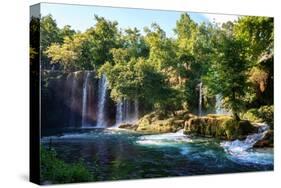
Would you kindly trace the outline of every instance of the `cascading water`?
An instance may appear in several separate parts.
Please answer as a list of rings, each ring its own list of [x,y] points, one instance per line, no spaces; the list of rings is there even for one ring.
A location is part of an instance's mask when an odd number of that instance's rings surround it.
[[[123,109],[122,111],[123,107],[123,101],[122,99],[117,102],[116,111],[116,126],[117,126],[121,124],[123,120]]]
[[[218,94],[215,96],[216,100],[215,108],[216,114],[230,115],[230,111],[227,111],[223,106],[223,100],[221,95],[219,94]]]
[[[260,126],[258,132],[258,133],[251,134],[246,137],[246,139],[241,141],[241,140],[230,141],[222,142],[221,145],[227,152],[232,153],[240,153],[248,150],[253,147],[256,142],[262,139],[265,135],[269,128],[269,126],[265,124],[261,125]]]
[[[105,75],[102,75],[101,79],[99,80],[98,87],[98,108],[97,119],[97,123],[96,127],[101,128],[102,128],[106,127],[105,112],[106,99],[107,91],[107,80]]]
[[[228,154],[228,158],[233,161],[242,164],[260,164],[269,165],[273,164],[273,153],[269,152],[264,149],[254,149],[253,147],[255,143],[264,138],[269,128],[268,126],[264,124],[265,125],[260,125],[260,127],[258,133],[248,135],[246,139],[242,141],[239,140],[222,142],[221,145],[224,149],[227,154]]]
[[[83,129],[84,128],[87,126],[86,119],[87,109],[87,105],[88,89],[88,84],[90,73],[91,72],[87,72],[86,75],[85,80],[84,78],[83,89],[82,104],[82,119],[81,123]]]
[[[139,109],[139,104],[137,98],[133,103],[130,101],[125,99],[121,99],[117,102],[116,109],[116,122],[115,126],[118,127],[120,124],[125,123],[133,123],[137,121],[139,116],[139,112],[138,107]],[[132,107],[133,104],[133,109]]]
[[[199,95],[198,110],[198,116],[201,116],[202,114],[202,82],[200,82],[198,86],[199,86]]]

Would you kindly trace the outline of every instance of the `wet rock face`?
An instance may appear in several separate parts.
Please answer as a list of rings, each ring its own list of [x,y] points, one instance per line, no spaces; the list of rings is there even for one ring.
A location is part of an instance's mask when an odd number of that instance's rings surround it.
[[[47,71],[42,73],[41,84],[41,108],[42,128],[52,128],[81,127],[82,117],[82,107],[83,91],[83,87],[85,80],[86,71],[80,71],[68,73],[61,72],[55,71]],[[94,126],[97,120],[98,89],[98,79],[94,72],[90,72],[89,80],[87,87],[87,104],[85,118],[88,123]],[[105,109],[107,113],[107,117],[108,125],[114,124],[115,118],[115,105],[108,95]]]
[[[254,132],[258,129],[252,125],[249,121],[241,120],[243,121],[238,121],[229,116],[221,115],[223,116],[215,116],[209,115],[211,116],[197,117],[191,118],[186,124],[185,122],[184,133],[187,134],[191,134],[201,136],[209,137],[213,137],[221,139],[231,140],[244,138],[249,134]]]

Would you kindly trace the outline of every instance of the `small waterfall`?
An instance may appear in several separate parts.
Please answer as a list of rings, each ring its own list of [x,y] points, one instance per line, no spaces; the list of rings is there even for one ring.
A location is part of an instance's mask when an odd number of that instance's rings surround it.
[[[116,111],[116,126],[121,124],[123,120],[123,109],[122,111],[123,107],[123,101],[122,99],[117,102]]]
[[[101,128],[102,128],[106,127],[105,112],[106,99],[107,91],[107,80],[105,75],[102,75],[102,76],[99,81],[98,86],[98,108],[97,119],[97,123],[96,127]]]
[[[198,110],[198,116],[201,116],[202,114],[202,82],[200,82],[198,86],[199,88],[199,95]]]
[[[230,115],[230,112],[226,110],[223,106],[223,100],[221,95],[219,94],[218,94],[215,96],[216,100],[215,108],[216,114]]]
[[[137,99],[132,102],[126,99],[121,99],[117,102],[116,109],[116,122],[115,126],[118,127],[120,124],[125,123],[133,123],[137,121],[139,116],[139,104]]]
[[[82,123],[81,121],[82,128],[86,127],[87,126],[86,122],[87,110],[87,105],[88,89],[88,84],[90,73],[91,72],[87,72],[86,75],[83,85],[83,89],[82,104]]]
[[[134,120],[137,120],[139,117],[139,103],[137,98],[134,102],[134,118],[133,116]]]
[[[265,124],[261,125],[258,131],[258,133],[255,133],[247,136],[245,140],[241,141],[240,140],[230,141],[226,141],[221,143],[221,145],[225,150],[231,154],[238,154],[246,151],[253,147],[256,142],[262,139],[265,135],[269,128],[269,126]]]

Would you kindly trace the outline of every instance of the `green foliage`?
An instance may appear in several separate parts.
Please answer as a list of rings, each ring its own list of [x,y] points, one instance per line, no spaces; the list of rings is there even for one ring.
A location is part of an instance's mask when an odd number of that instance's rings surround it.
[[[93,181],[93,177],[92,175],[84,165],[82,161],[77,162],[79,163],[72,164],[68,164],[66,163],[62,160],[58,159],[56,152],[53,150],[48,150],[43,147],[41,147],[41,159],[40,157],[41,165],[41,182],[49,181],[53,183],[65,183],[80,182]]]
[[[88,48],[84,47],[88,45],[87,36],[84,34],[79,33],[74,35],[70,38],[71,37],[65,37],[64,39],[64,43],[62,44],[54,43],[50,46],[49,46],[45,52],[46,53],[48,57],[52,59],[51,63],[58,63],[62,65],[63,65],[64,70],[72,70],[89,68],[89,69],[93,68],[90,63],[90,59],[87,53],[87,49]]]
[[[273,43],[274,39],[273,28],[274,30],[273,23],[273,18],[271,17],[259,17],[249,16],[246,16],[239,18],[238,22],[234,25],[234,32],[236,37],[244,42],[244,47],[247,52],[247,56],[251,61],[252,63],[256,63],[261,54],[270,53],[274,52],[273,51]]]
[[[181,109],[187,109],[193,112],[197,111],[199,94],[198,83],[203,83],[204,92],[203,109],[210,109],[214,102],[214,95],[219,94],[223,97],[225,107],[232,111],[237,118],[239,113],[250,108],[257,108],[263,105],[269,105],[273,103],[273,45],[273,18],[246,16],[240,17],[238,21],[225,23],[221,26],[211,23],[196,24],[190,17],[185,12],[175,24],[175,38],[168,38],[165,32],[157,23],[153,23],[150,28],[146,27],[143,34],[136,28],[119,29],[117,21],[111,21],[95,15],[95,25],[82,33],[73,31],[69,25],[58,29],[56,22],[51,15],[41,18],[42,52],[43,69],[49,69],[54,66],[65,71],[88,70],[98,70],[99,75],[105,74],[108,80],[112,98],[116,101],[125,98],[131,100],[139,99],[147,111],[154,110],[171,111]],[[32,19],[31,31],[36,31],[38,20]],[[30,46],[31,59],[39,56],[34,52],[34,45]]]
[[[212,62],[206,75],[204,78],[204,81],[207,85],[211,94],[215,95],[220,94],[224,99],[227,107],[231,109],[234,115],[238,118],[239,111],[243,110],[244,105],[243,100],[244,95],[245,97],[247,86],[247,79],[248,63],[245,57],[245,51],[242,42],[234,37],[232,33],[232,25],[225,25],[225,28],[217,31],[216,37],[214,41],[214,53],[212,58]]]
[[[111,95],[113,99],[118,100],[122,98],[131,99],[140,99],[145,102],[148,107],[153,107],[169,111],[173,106],[176,99],[176,90],[170,88],[165,80],[165,75],[161,72],[148,61],[141,58],[137,59],[132,59],[127,63],[118,63],[114,65],[110,64],[109,62],[105,64],[100,68],[99,72],[106,74],[107,78],[109,82],[109,87],[111,90]]]
[[[273,119],[274,113],[274,109],[273,105],[265,105],[258,108],[254,108],[250,109],[242,115],[243,118],[253,122],[263,122],[267,123],[272,129],[274,122],[274,117]]]
[[[248,120],[252,122],[262,122],[262,119],[260,118],[260,114],[258,110],[259,109],[254,108],[252,109],[250,109],[243,114],[242,117],[244,119]]]
[[[267,105],[260,107],[258,111],[259,112],[259,116],[264,122],[268,123],[271,127],[272,129],[274,122],[274,109],[273,105]]]

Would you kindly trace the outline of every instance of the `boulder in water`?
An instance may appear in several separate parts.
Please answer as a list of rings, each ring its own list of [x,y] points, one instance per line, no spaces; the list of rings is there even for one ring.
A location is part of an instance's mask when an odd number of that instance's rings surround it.
[[[244,138],[249,134],[254,132],[258,129],[254,126],[248,121],[244,120],[238,121],[233,118],[233,117],[225,115],[209,115],[207,116],[191,118],[188,122],[185,123],[184,132],[186,134],[192,134],[207,137],[213,137],[221,139],[231,140]]]
[[[153,112],[151,113],[146,115],[140,119],[139,118],[138,125],[136,131],[148,133],[163,133],[176,132],[184,127],[185,121],[189,119],[184,119],[184,117],[190,118],[189,114],[185,111],[179,111],[174,114],[169,116],[169,115],[164,116],[162,113],[157,112]]]

